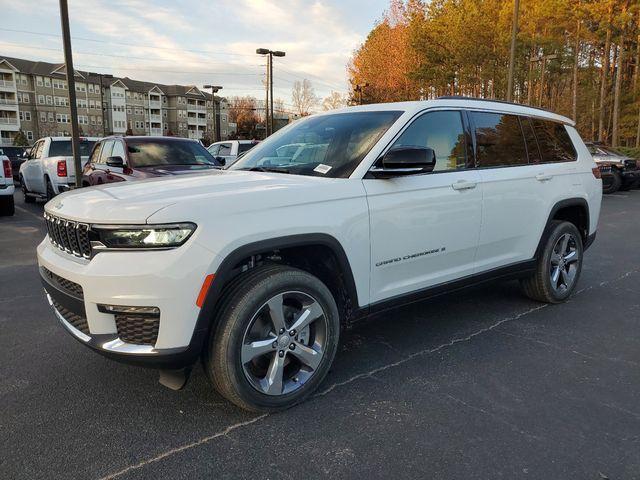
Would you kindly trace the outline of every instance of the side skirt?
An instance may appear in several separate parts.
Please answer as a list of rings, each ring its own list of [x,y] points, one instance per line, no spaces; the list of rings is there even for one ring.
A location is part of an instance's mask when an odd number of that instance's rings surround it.
[[[435,297],[455,292],[464,289],[497,280],[508,280],[526,277],[534,273],[536,266],[536,259],[530,259],[530,260],[519,262],[480,273],[471,275],[455,280],[428,287],[420,290],[397,296],[374,303],[362,309],[357,316],[358,318],[379,313]]]

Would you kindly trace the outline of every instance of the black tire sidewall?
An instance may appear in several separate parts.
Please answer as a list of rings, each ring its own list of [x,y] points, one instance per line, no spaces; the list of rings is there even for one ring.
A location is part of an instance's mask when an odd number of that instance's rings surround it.
[[[563,302],[573,293],[578,283],[581,274],[584,250],[582,237],[579,231],[575,225],[569,222],[559,222],[553,225],[545,246],[541,260],[540,268],[544,268],[542,277],[545,284],[545,288],[548,292],[553,302]],[[578,268],[574,281],[571,287],[561,294],[558,294],[551,284],[550,274],[551,256],[555,245],[559,238],[565,233],[569,233],[573,235],[576,240],[578,253],[579,253]]]
[[[56,195],[52,185],[51,181],[47,176],[46,181],[46,196],[48,201],[54,198]]]
[[[336,353],[339,340],[340,323],[338,310],[334,299],[328,288],[318,279],[309,273],[291,268],[282,268],[265,277],[257,278],[244,288],[239,289],[230,301],[216,333],[226,330],[228,335],[212,335],[210,350],[220,352],[213,357],[220,359],[220,354],[224,355],[227,375],[235,394],[249,407],[256,410],[267,411],[286,409],[302,401],[318,387],[328,372]],[[255,389],[245,376],[240,357],[244,333],[255,313],[273,296],[288,291],[299,291],[310,295],[323,307],[327,320],[327,341],[324,356],[319,367],[307,383],[295,391],[286,395],[276,396],[267,395]]]

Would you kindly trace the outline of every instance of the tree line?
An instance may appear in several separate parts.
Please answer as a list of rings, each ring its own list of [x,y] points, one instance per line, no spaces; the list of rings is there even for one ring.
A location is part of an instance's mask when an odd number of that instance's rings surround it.
[[[584,138],[600,140],[609,144],[640,147],[640,85],[638,80],[640,60],[640,2],[636,0],[520,0],[513,83],[513,98],[516,102],[546,108],[573,118]],[[391,0],[389,7],[363,43],[354,53],[348,67],[351,103],[373,103],[437,98],[446,94],[499,99],[507,98],[508,72],[514,0]]]

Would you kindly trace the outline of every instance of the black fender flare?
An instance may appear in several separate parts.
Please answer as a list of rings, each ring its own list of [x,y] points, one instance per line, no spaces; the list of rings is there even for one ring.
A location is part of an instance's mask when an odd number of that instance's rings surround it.
[[[307,233],[266,239],[243,245],[234,250],[224,258],[216,272],[199,313],[189,347],[195,353],[201,352],[210,330],[214,323],[216,310],[224,288],[234,276],[234,269],[239,262],[245,258],[262,253],[287,248],[318,245],[330,248],[335,255],[341,269],[347,291],[353,305],[357,308],[358,300],[354,276],[347,256],[340,242],[333,236],[323,233]]]
[[[544,227],[542,234],[535,252],[534,258],[538,259],[544,247],[548,233],[548,227],[558,211],[564,208],[569,207],[578,206],[585,209],[586,215],[586,223],[587,227],[584,233],[583,242],[586,250],[589,237],[590,215],[588,202],[584,198],[578,197],[565,199],[556,203],[551,209]]]

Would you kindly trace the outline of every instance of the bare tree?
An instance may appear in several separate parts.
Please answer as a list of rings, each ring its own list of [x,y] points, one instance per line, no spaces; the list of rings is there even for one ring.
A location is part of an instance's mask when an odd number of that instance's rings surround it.
[[[315,91],[311,83],[308,79],[304,79],[302,82],[296,81],[293,86],[292,93],[292,103],[296,112],[301,116],[306,116],[310,114],[310,110],[318,103],[318,99],[316,96]]]
[[[332,91],[330,95],[323,100],[322,105],[323,110],[331,110],[341,108],[347,106],[347,101],[346,96],[336,91]]]
[[[237,96],[229,98],[228,116],[230,123],[237,123],[237,132],[238,136],[249,138],[254,138],[257,134],[256,130],[258,125],[262,120],[259,112],[258,103],[255,97],[249,96]]]

